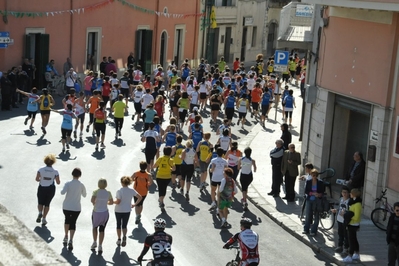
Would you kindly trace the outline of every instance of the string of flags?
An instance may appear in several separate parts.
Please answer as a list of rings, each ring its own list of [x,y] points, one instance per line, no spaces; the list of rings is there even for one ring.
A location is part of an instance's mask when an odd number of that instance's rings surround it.
[[[106,0],[96,4],[74,9],[63,10],[49,11],[38,12],[28,11],[18,11],[0,10],[0,15],[7,16],[13,16],[17,18],[30,17],[47,17],[66,14],[74,15],[78,15],[83,14],[86,12],[93,11],[104,7],[116,1],[121,3],[121,4],[138,11],[149,14],[154,14],[158,16],[158,17],[173,18],[177,19],[181,18],[196,17],[201,17],[205,16],[205,13],[183,14],[178,14],[161,12],[141,7],[131,3],[125,0]]]

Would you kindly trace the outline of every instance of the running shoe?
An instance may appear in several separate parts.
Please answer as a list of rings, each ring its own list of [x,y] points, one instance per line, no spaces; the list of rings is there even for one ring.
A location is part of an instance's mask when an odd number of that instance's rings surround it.
[[[238,126],[240,124],[240,120],[238,120],[237,123]]]
[[[102,246],[100,244],[98,247],[98,254],[100,254],[100,256],[103,252]]]
[[[47,133],[44,127],[41,127],[41,129],[44,135],[45,134]]]
[[[139,224],[140,222],[140,216],[136,216],[135,223],[135,224]]]
[[[182,188],[181,187],[180,192],[183,196],[184,192],[184,189]]]
[[[221,228],[226,228],[227,226],[225,221],[222,221],[221,224]]]
[[[80,132],[79,136],[82,137],[83,136],[83,132]]]
[[[95,131],[92,131],[92,135],[94,138],[95,135]]]
[[[99,148],[98,144],[96,144],[95,149],[97,152]]]
[[[47,224],[47,222],[45,218],[42,219],[42,224],[43,226]]]
[[[66,247],[68,242],[68,238],[64,238],[63,241],[63,246]]]
[[[86,128],[86,131],[88,134],[89,130],[89,124]]]
[[[121,247],[125,247],[126,245],[126,236],[123,236],[121,245],[123,246]]]
[[[133,121],[135,117],[135,114],[133,114],[131,118]]]
[[[116,241],[116,245],[119,246],[121,245],[121,239],[119,239]]]
[[[68,144],[66,144],[66,149],[69,150],[70,149],[70,145]]]
[[[62,150],[62,152],[65,152],[65,147],[63,147]]]
[[[75,139],[77,138],[77,134],[76,130],[72,133],[75,135],[73,135]]]
[[[121,133],[120,130],[118,135],[121,136]]]
[[[30,130],[34,130],[32,129],[35,127],[31,126],[29,128]]]
[[[191,201],[190,200],[189,193],[186,193],[185,196],[187,202]]]
[[[226,220],[224,223],[224,227],[226,228],[231,226]]]
[[[97,247],[97,242],[94,241],[93,244],[92,244],[90,249],[93,250],[95,250]]]
[[[211,211],[216,209],[216,204],[212,204],[209,210]]]
[[[101,143],[101,148],[103,148],[103,149],[107,147],[103,144],[105,143]]]
[[[30,119],[28,118],[26,118],[24,122],[24,125],[27,125],[28,120]]]
[[[71,251],[73,250],[73,244],[71,239],[68,244],[68,250]]]
[[[37,218],[36,221],[38,223],[40,223],[42,218],[42,213],[39,213]]]
[[[115,139],[118,139],[118,133],[115,133]]]

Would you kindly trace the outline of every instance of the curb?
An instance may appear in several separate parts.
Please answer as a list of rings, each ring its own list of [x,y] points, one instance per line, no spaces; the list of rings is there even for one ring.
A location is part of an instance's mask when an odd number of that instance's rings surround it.
[[[322,246],[312,243],[306,239],[300,234],[296,231],[292,229],[277,218],[272,215],[269,211],[264,208],[250,196],[247,196],[248,200],[259,210],[272,220],[274,222],[300,241],[308,246],[313,250],[321,254],[329,259],[338,265],[343,266],[348,265],[330,254],[327,249],[332,249],[329,247],[324,245]],[[256,124],[252,129],[246,136],[239,144],[239,149],[243,149],[250,146],[255,137],[260,133],[262,128],[260,124]],[[359,265],[365,265],[361,261],[357,261],[356,264]],[[251,183],[251,187],[256,190]],[[261,196],[260,193],[257,194]]]

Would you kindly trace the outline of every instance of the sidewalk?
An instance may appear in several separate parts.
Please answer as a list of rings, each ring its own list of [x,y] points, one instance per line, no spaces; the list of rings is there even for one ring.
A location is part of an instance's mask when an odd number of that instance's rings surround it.
[[[35,232],[29,229],[19,220],[7,210],[4,206],[0,204],[0,265],[27,266],[31,265],[52,266],[65,266],[70,265],[63,257],[48,247],[47,243],[38,235],[46,236],[45,231],[48,230],[44,227],[39,229],[35,229]],[[51,241],[54,239],[47,239],[47,241]]]
[[[253,129],[239,144],[239,149],[243,151],[245,147],[250,146],[252,150],[252,157],[256,160],[257,166],[257,171],[254,175],[254,180],[248,190],[248,196],[251,202],[271,219],[281,226],[287,231],[314,250],[326,256],[339,265],[345,265],[342,261],[343,257],[339,253],[335,253],[334,249],[338,238],[337,233],[337,224],[333,229],[326,231],[319,224],[319,232],[316,237],[302,234],[303,226],[299,218],[302,202],[303,188],[303,182],[296,182],[296,191],[298,196],[295,202],[289,203],[281,198],[274,198],[266,194],[271,191],[272,175],[272,170],[269,153],[275,146],[275,140],[280,138],[281,134],[280,126],[282,122],[282,116],[281,111],[278,111],[276,121],[274,121],[275,109],[271,109],[268,117],[273,119],[266,123],[266,128],[262,128],[258,123]],[[362,265],[387,265],[387,245],[385,239],[385,232],[375,227],[370,219],[362,217],[361,225],[358,234],[358,239],[360,247],[360,255],[361,261],[355,264]],[[292,134],[292,141],[296,146],[297,151],[301,151],[301,144],[298,140],[300,129],[300,124],[302,104],[302,100],[299,89],[293,86],[289,87],[293,89],[297,107],[294,111],[293,116],[293,128],[289,129]],[[283,187],[279,196],[284,197],[284,189]]]

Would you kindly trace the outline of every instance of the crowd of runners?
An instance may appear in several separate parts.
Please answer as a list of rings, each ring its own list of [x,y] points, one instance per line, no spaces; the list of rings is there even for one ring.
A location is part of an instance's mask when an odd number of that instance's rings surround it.
[[[28,98],[27,108],[28,114],[23,123],[33,130],[36,112],[40,111],[42,118],[41,131],[46,135],[51,111],[63,116],[61,127],[62,142],[62,151],[68,150],[72,144],[72,138],[82,138],[84,131],[96,137],[95,150],[106,148],[104,142],[107,125],[112,121],[115,129],[115,140],[121,136],[125,117],[128,113],[137,126],[142,126],[141,141],[145,143],[145,161],[140,162],[138,171],[131,176],[122,176],[121,181],[121,189],[117,191],[115,200],[110,191],[106,191],[107,181],[103,179],[98,180],[98,189],[93,192],[91,200],[93,204],[93,243],[91,247],[101,253],[105,227],[109,217],[107,205],[116,204],[115,213],[117,224],[117,245],[125,246],[127,229],[131,208],[136,210],[135,224],[140,223],[141,213],[149,187],[155,178],[158,189],[158,200],[161,211],[165,212],[164,198],[169,184],[174,189],[179,189],[189,202],[192,177],[197,174],[200,180],[199,191],[203,192],[210,183],[211,209],[219,216],[221,229],[231,226],[227,220],[230,207],[237,192],[237,181],[242,189],[241,203],[245,211],[247,207],[247,190],[253,179],[253,172],[256,172],[256,162],[251,156],[252,149],[248,146],[243,152],[238,149],[238,143],[231,138],[231,127],[238,126],[245,128],[247,114],[265,127],[272,104],[282,104],[283,121],[291,126],[293,108],[295,108],[295,100],[292,90],[288,89],[288,84],[296,81],[296,73],[290,72],[290,66],[281,76],[273,73],[273,57],[264,64],[262,55],[257,55],[256,64],[247,71],[237,57],[231,70],[222,58],[218,63],[210,66],[203,59],[194,72],[187,59],[181,66],[171,65],[166,72],[159,64],[151,75],[144,75],[139,65],[135,67],[131,66],[120,78],[112,71],[107,75],[88,72],[83,83],[83,90],[77,93],[74,88],[69,88],[69,93],[62,100],[63,108],[59,110],[53,109],[55,101],[45,88],[39,97],[36,87],[29,93],[18,89],[17,91]],[[63,242],[71,251],[77,217],[80,212],[80,196],[86,197],[86,189],[79,179],[82,173],[78,167],[72,171],[73,179],[65,184],[60,194],[66,194],[63,208],[65,216],[65,236]],[[36,179],[40,183],[38,193],[38,205],[39,213],[36,221],[45,225],[50,203],[55,193],[54,181],[60,183],[58,172],[52,168],[56,158],[52,155],[48,155],[43,162],[47,165],[39,170]],[[211,143],[211,132],[204,132],[203,124],[206,120],[200,115],[206,112],[211,112],[209,122],[218,137],[216,143]],[[304,65],[295,54],[290,60],[296,67]],[[251,250],[253,258],[258,257],[257,246]],[[89,113],[89,121],[85,124],[86,113]],[[224,115],[223,122],[217,119]]]

